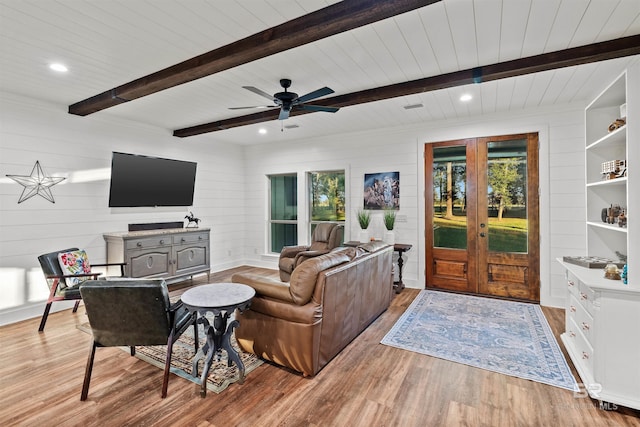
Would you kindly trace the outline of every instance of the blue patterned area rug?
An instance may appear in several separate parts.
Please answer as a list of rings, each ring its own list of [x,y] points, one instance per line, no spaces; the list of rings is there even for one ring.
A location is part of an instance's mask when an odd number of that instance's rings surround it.
[[[558,345],[539,305],[434,291],[423,290],[382,340],[382,344],[512,376],[534,381],[578,392],[578,386]]]

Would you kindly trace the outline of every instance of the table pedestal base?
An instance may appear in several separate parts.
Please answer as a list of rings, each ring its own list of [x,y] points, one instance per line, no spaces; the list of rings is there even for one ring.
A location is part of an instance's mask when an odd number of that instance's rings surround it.
[[[213,360],[214,355],[220,360],[223,348],[227,353],[227,366],[231,366],[231,362],[235,363],[238,369],[239,375],[238,383],[242,384],[244,380],[245,368],[243,363],[237,352],[231,345],[231,338],[233,331],[239,324],[238,320],[233,320],[227,325],[229,313],[216,313],[212,326],[205,316],[200,316],[197,322],[203,324],[206,336],[206,342],[203,347],[199,349],[193,360],[192,373],[194,377],[198,377],[198,362],[205,357],[204,367],[201,376],[201,397],[206,397],[206,382]]]

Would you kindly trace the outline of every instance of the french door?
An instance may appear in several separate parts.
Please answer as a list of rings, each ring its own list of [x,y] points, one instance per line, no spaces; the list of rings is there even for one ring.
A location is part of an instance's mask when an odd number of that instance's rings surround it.
[[[435,288],[539,302],[539,268],[538,133],[523,134],[465,139],[425,144],[426,288]]]

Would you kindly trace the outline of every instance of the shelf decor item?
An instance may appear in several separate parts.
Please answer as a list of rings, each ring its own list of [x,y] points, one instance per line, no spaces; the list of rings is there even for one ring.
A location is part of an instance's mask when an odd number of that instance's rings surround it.
[[[618,262],[611,259],[597,256],[563,256],[563,261],[569,263],[592,269],[598,269],[605,268],[608,264],[612,264],[618,267],[622,268],[625,262]]]
[[[609,125],[609,132],[612,132],[626,124],[626,119],[624,118],[621,118],[617,119]]]
[[[606,278],[612,280],[620,280],[621,278],[620,272],[618,268],[615,264],[607,264],[604,270],[605,271],[604,276]]]
[[[604,180],[614,179],[622,177],[627,175],[627,164],[626,160],[612,160],[601,163],[601,173]]]

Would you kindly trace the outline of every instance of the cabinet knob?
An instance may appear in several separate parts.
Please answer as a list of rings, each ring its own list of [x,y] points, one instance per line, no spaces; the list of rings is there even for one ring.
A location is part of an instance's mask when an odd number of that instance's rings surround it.
[[[165,243],[164,240],[160,240],[159,244],[160,243],[162,245],[166,244]]]
[[[576,336],[575,332],[571,331],[568,332],[568,333],[570,337],[574,337]]]
[[[581,299],[586,300],[588,300],[588,296],[584,293],[582,292],[580,293]]]
[[[570,311],[572,312],[576,312],[576,307],[572,305],[570,307]]]
[[[187,240],[185,238],[181,238],[181,243],[183,243]]]
[[[142,243],[141,242],[137,242],[136,245],[138,247],[142,247]]]
[[[582,359],[589,359],[589,355],[588,353],[583,351],[582,354]]]
[[[589,324],[585,323],[587,322],[582,322],[582,329],[585,330],[589,330],[590,328]]]
[[[568,283],[569,286],[573,286],[576,284],[571,280],[569,280]]]
[[[202,240],[204,238],[202,236],[198,236],[198,240]]]

